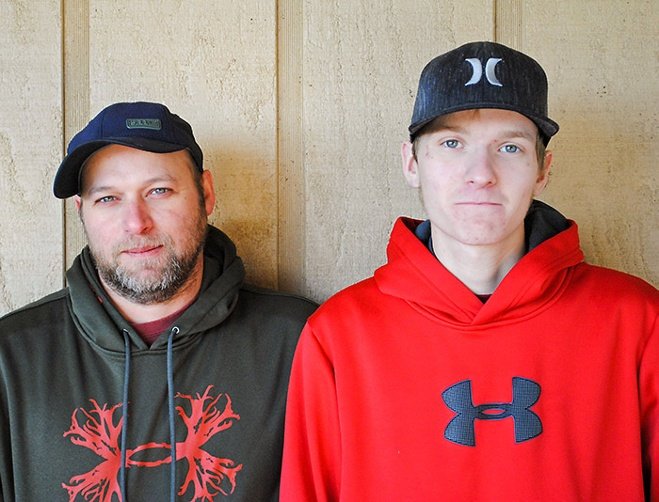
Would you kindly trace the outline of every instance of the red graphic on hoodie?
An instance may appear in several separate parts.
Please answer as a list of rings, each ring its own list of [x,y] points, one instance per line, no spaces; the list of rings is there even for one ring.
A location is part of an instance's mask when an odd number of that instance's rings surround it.
[[[203,394],[194,396],[179,394],[175,396],[189,402],[189,414],[183,406],[177,406],[176,411],[184,423],[187,431],[185,440],[176,444],[176,461],[185,460],[187,464],[187,475],[177,495],[183,496],[192,487],[194,492],[190,502],[212,502],[217,494],[228,495],[235,491],[237,474],[242,468],[242,464],[236,465],[233,460],[215,457],[202,448],[210,438],[231,427],[241,417],[233,411],[230,396],[221,393],[216,396],[209,394],[213,386],[208,386]],[[63,434],[74,444],[90,449],[103,460],[89,472],[71,478],[68,485],[64,482],[61,486],[68,491],[70,502],[74,501],[79,494],[88,502],[112,502],[115,498],[121,501],[121,491],[118,480],[121,460],[120,441],[123,420],[120,416],[115,425],[114,416],[121,403],[108,408],[107,403],[101,407],[95,400],[90,399],[91,405],[90,409],[76,408],[72,415],[70,429]],[[157,467],[171,462],[171,447],[169,443],[148,442],[126,451],[126,468],[139,467]],[[162,449],[165,456],[159,460],[140,461],[138,456],[147,449],[152,457],[155,449]],[[223,397],[223,410],[219,410],[217,404]],[[79,414],[85,418],[82,426],[78,419]]]

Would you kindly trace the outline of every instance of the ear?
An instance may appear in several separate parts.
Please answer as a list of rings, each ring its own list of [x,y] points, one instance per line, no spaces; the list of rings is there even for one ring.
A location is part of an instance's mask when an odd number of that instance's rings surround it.
[[[550,172],[553,159],[553,154],[551,151],[547,151],[546,150],[542,168],[539,173],[538,176],[533,194],[534,196],[538,196],[539,194],[543,192],[547,185],[549,180]]]
[[[215,196],[213,179],[212,174],[209,170],[204,170],[202,174],[202,184],[204,195],[205,206],[207,217],[213,212],[216,200]]]
[[[78,217],[80,222],[84,225],[82,211],[82,198],[78,195],[74,195],[72,198],[73,202],[75,206]]]
[[[418,170],[418,163],[415,157],[412,143],[409,141],[404,141],[401,146],[401,156],[403,173],[408,185],[413,188],[419,188],[420,184]]]

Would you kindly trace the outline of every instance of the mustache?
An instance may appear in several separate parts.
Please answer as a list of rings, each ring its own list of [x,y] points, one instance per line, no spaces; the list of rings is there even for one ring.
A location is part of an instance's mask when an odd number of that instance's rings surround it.
[[[159,236],[150,236],[148,237],[132,237],[118,243],[113,246],[113,252],[118,253],[128,250],[162,246],[170,246],[172,243],[170,239]]]

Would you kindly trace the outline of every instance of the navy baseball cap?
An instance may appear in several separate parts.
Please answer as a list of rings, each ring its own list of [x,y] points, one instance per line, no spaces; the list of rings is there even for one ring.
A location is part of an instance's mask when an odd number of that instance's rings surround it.
[[[89,157],[102,147],[112,144],[116,144],[156,153],[168,153],[188,149],[198,169],[203,171],[203,153],[196,141],[189,123],[169,111],[167,107],[159,103],[143,102],[133,102],[131,103],[116,103],[108,106],[100,112],[79,132],[73,137],[68,146],[66,156],[60,165],[55,177],[53,190],[56,197],[63,199],[79,193],[79,183],[81,168]]]
[[[546,74],[540,65],[531,57],[499,43],[481,41],[468,43],[434,58],[426,65],[421,74],[409,132],[412,141],[423,127],[439,116],[459,111],[484,108],[504,109],[518,112],[533,121],[537,125],[545,146],[558,131],[559,125],[547,116],[547,102],[548,88]]]

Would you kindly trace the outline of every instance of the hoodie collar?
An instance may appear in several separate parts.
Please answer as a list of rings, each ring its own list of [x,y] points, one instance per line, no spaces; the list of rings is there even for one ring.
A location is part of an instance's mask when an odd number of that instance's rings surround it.
[[[180,330],[177,340],[183,340],[189,335],[205,330],[222,322],[231,312],[235,306],[239,290],[244,280],[244,268],[241,260],[236,254],[235,246],[227,236],[217,228],[209,226],[204,252],[204,270],[200,294],[193,304],[177,319],[176,324]],[[91,258],[89,248],[85,247],[67,272],[67,281],[70,294],[71,310],[75,321],[82,334],[96,344],[109,351],[124,352],[124,340],[122,332],[126,332],[132,345],[138,350],[150,349],[113,305],[101,284]],[[167,339],[155,341],[151,348],[165,348]]]
[[[416,234],[422,222],[408,218],[401,218],[395,223],[387,250],[388,263],[375,272],[376,283],[382,292],[402,299],[421,312],[437,321],[459,327],[489,326],[500,323],[513,322],[524,316],[535,315],[550,304],[565,285],[573,267],[583,260],[583,254],[579,246],[577,225],[544,203],[533,203],[525,221],[529,250],[511,270],[485,304],[435,258],[426,245]],[[422,228],[418,234],[425,235]]]

